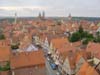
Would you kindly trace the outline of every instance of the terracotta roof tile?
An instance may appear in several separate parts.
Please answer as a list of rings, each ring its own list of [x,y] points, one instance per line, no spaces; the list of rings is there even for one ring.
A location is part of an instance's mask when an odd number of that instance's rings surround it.
[[[90,52],[96,57],[100,59],[100,44],[98,43],[92,43],[90,42],[87,47],[86,51]]]
[[[11,56],[11,68],[13,69],[25,67],[34,66],[38,65],[45,64],[45,59],[44,58],[43,51],[41,50],[37,50],[39,51],[25,52],[21,52]]]
[[[0,62],[5,61],[9,61],[10,55],[10,47],[6,47],[8,46],[4,47],[0,47]]]
[[[55,48],[60,48],[64,45],[69,43],[69,42],[67,38],[55,38],[51,40],[51,42]]]
[[[8,71],[2,71],[1,73],[0,71],[0,75],[9,75],[11,73]]]
[[[78,75],[99,75],[94,68],[90,66],[86,61],[81,67],[77,74]]]

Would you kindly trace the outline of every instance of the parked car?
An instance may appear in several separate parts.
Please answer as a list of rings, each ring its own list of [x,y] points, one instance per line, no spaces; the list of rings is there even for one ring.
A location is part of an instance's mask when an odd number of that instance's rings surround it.
[[[57,68],[57,65],[53,63],[50,63],[51,68],[54,70],[58,69]]]

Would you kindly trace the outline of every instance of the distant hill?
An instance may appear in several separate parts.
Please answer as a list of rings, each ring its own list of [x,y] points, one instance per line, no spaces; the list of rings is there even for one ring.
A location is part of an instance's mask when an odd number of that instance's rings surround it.
[[[86,20],[91,21],[95,21],[99,20],[100,22],[100,17],[73,17],[73,20]]]
[[[95,21],[100,21],[100,17],[72,17],[72,21],[73,20],[79,21],[82,20]],[[66,17],[50,17],[56,20],[63,19],[64,20],[68,20],[68,18]]]
[[[72,20],[76,20],[77,21],[82,20],[95,21],[100,21],[100,17],[72,17]],[[13,17],[2,17],[1,16],[0,21],[7,20],[11,22],[15,20],[14,19]],[[56,20],[62,20],[60,19],[67,20],[69,19],[67,17],[46,17],[48,18]],[[28,19],[29,20],[36,19],[36,17],[18,17],[18,19]]]

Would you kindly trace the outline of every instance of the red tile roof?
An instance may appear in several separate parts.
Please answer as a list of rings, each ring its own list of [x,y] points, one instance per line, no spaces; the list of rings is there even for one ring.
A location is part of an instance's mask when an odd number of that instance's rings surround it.
[[[81,66],[81,67],[77,74],[78,75],[99,75],[95,69],[86,62]]]
[[[38,65],[45,64],[45,62],[44,55],[42,50],[37,50],[39,51],[25,52],[18,53],[16,54],[11,56],[11,68],[13,69],[25,67],[34,66]]]
[[[100,59],[100,44],[98,43],[94,43],[90,42],[87,47],[86,51],[90,52],[96,57]]]
[[[8,46],[4,47],[0,47],[0,62],[7,61],[9,61],[11,51],[10,53],[10,47],[6,47]]]
[[[52,39],[51,42],[56,49],[58,48],[58,49],[62,47],[64,45],[69,43],[68,39],[66,38],[54,38],[56,39]]]

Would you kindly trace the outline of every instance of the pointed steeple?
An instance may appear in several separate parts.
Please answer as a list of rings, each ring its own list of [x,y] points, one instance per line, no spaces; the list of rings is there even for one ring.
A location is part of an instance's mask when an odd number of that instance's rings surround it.
[[[17,13],[15,13],[14,18],[14,24],[18,23],[17,22]]]
[[[42,14],[42,18],[45,19],[45,11],[43,11]]]
[[[40,20],[41,18],[42,17],[40,11],[38,17]]]
[[[69,12],[68,20],[72,20],[71,12],[70,14]]]

